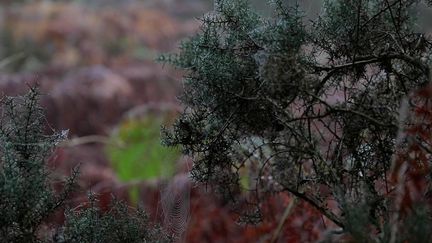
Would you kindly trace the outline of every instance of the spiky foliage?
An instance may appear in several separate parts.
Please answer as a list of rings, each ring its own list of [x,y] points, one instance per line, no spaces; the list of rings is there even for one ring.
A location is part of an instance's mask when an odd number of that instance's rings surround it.
[[[286,191],[304,200],[346,231],[357,235],[372,227],[384,233],[385,222],[389,222],[391,207],[389,195],[394,191],[388,175],[396,148],[407,142],[402,133],[411,124],[398,117],[415,109],[413,91],[422,89],[430,80],[431,43],[428,37],[415,31],[415,9],[422,0],[326,0],[321,15],[310,27],[305,26],[302,12],[295,6],[285,6],[281,0],[274,1],[275,13],[273,18],[265,19],[257,15],[249,6],[247,1],[215,0],[215,10],[202,18],[201,32],[181,44],[180,54],[161,56],[161,60],[186,70],[183,95],[179,98],[187,108],[175,124],[172,131],[165,130],[165,144],[170,145],[181,145],[185,154],[191,155],[194,159],[192,175],[195,180],[213,185],[228,200],[236,202],[241,191],[240,172],[246,168],[257,183],[251,190],[255,196],[252,202],[259,202],[264,190],[275,192]],[[349,203],[363,201],[367,227],[354,229],[348,215],[345,211],[350,209]],[[336,200],[343,212],[327,206],[329,200]],[[276,180],[271,185],[264,183],[262,177]],[[400,113],[401,103],[405,100],[409,105]]]
[[[44,220],[58,208],[66,206],[65,202],[75,185],[75,180],[78,175],[78,171],[74,170],[71,177],[66,180],[64,190],[59,193],[55,193],[51,186],[52,182],[45,164],[48,157],[52,154],[53,150],[58,143],[66,138],[68,132],[55,133],[45,136],[45,122],[44,111],[39,105],[39,93],[37,88],[31,88],[30,92],[24,96],[12,97],[6,97],[1,100],[0,141],[0,242],[95,242],[165,242],[169,240],[164,233],[160,231],[158,227],[151,224],[142,210],[130,210],[125,203],[114,200],[112,205],[107,212],[103,212],[97,204],[96,197],[92,193],[89,198],[90,204],[67,210],[65,226],[59,228],[54,238],[47,237],[39,231]]]
[[[105,213],[101,212],[94,194],[89,194],[89,201],[88,205],[81,205],[82,209],[78,210],[68,210],[66,214],[66,220],[65,225],[61,231],[57,236],[57,242],[80,243],[103,243],[107,242],[114,243],[129,242],[133,243],[150,242],[168,242],[169,238],[163,233],[161,229],[154,225],[150,224],[147,215],[141,209],[135,210],[129,209],[127,205],[115,199],[113,200],[109,211]]]
[[[1,100],[0,147],[1,151],[0,174],[0,238],[2,242],[37,242],[36,234],[42,221],[58,207],[62,204],[73,184],[73,179],[69,180],[61,196],[56,196],[49,183],[48,171],[45,166],[45,162],[55,146],[66,137],[66,133],[54,133],[46,136],[44,132],[45,122],[43,110],[38,104],[39,93],[33,88],[27,95],[20,97],[6,97]]]

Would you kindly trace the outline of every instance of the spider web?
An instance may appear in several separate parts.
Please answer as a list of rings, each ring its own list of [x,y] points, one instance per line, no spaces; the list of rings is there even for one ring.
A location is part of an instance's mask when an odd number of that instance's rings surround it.
[[[173,237],[177,239],[181,239],[183,235],[187,228],[188,223],[190,218],[190,198],[191,182],[187,174],[181,174],[174,177],[171,181],[166,184],[161,186],[161,206],[163,218],[163,224],[165,231]]]

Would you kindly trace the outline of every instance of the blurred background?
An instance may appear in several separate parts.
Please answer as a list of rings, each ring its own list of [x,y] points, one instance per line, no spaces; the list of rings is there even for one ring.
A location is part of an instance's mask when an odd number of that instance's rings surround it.
[[[2,95],[17,95],[26,93],[29,85],[38,84],[44,96],[42,102],[46,110],[49,127],[58,130],[69,130],[69,140],[61,145],[50,160],[49,165],[54,171],[51,176],[60,183],[79,163],[81,174],[79,180],[80,188],[68,202],[72,207],[86,200],[86,191],[91,190],[97,194],[102,208],[107,207],[112,194],[128,202],[131,206],[142,205],[154,221],[162,224],[166,230],[178,235],[183,242],[265,242],[270,239],[289,200],[282,195],[271,198],[264,205],[269,215],[260,226],[242,227],[236,224],[236,214],[204,188],[192,184],[187,173],[191,165],[190,159],[181,156],[179,149],[163,147],[160,143],[160,126],[172,123],[182,108],[176,98],[181,91],[181,72],[154,61],[160,53],[176,51],[180,41],[199,30],[199,17],[213,8],[213,1],[209,0],[13,0],[0,0],[0,90]],[[303,207],[292,216],[292,223],[285,226],[282,232],[281,242],[318,239],[324,220],[320,217],[305,219],[300,217],[304,210],[313,210]],[[309,17],[314,17],[320,12],[321,0],[304,0],[299,3]],[[256,10],[266,16],[271,16],[271,10],[265,0],[255,0],[251,3]],[[51,219],[52,225],[64,219],[60,212]],[[298,234],[307,228],[311,235],[303,236]],[[170,212],[173,207],[181,208],[174,213]],[[425,16],[424,23],[431,23]]]

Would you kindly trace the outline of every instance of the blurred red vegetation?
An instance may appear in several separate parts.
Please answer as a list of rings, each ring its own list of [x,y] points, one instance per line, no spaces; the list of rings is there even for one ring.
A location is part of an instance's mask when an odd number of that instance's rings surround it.
[[[431,173],[431,169],[429,165],[432,153],[432,84],[429,84],[424,87],[414,92],[411,96],[411,101],[406,105],[410,107],[406,112],[405,116],[407,116],[406,121],[408,124],[403,132],[406,137],[406,143],[402,144],[398,147],[398,151],[396,155],[391,173],[391,177],[396,194],[395,197],[396,208],[403,216],[411,211],[416,204],[423,203],[428,203],[431,207],[431,181],[428,177]]]
[[[167,41],[177,39],[190,32],[189,24],[179,25],[176,20],[160,10],[146,8],[138,4],[126,4],[114,7],[94,8],[80,4],[71,3],[35,2],[16,8],[12,8],[5,12],[5,20],[3,28],[11,33],[13,40],[17,41],[24,40],[29,40],[36,46],[50,52],[52,65],[69,68],[79,65],[90,65],[101,64],[108,65],[128,62],[135,55],[136,48],[145,48],[149,50],[167,50],[173,47],[174,41]]]

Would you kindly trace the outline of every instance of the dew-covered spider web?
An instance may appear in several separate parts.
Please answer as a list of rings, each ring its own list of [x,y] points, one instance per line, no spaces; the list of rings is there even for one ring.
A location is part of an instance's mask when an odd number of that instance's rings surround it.
[[[190,198],[191,182],[188,174],[180,174],[175,176],[172,180],[161,186],[161,206],[163,218],[163,226],[166,232],[181,242],[183,242],[182,239],[187,228],[190,217]]]

